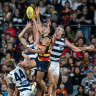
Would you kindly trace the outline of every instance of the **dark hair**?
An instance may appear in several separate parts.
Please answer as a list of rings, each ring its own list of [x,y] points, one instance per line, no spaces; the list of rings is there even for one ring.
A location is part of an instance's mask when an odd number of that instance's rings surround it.
[[[83,94],[84,92],[84,86],[83,85],[79,85],[77,89],[78,90],[78,94],[79,92],[80,94],[79,89],[81,86],[83,90]]]

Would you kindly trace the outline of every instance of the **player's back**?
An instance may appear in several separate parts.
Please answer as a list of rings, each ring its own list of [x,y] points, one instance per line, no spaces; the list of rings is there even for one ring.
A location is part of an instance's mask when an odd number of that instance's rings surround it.
[[[16,66],[16,68],[12,71],[9,73],[12,77],[13,79],[12,80],[13,82],[16,86],[20,92],[26,91],[27,90],[31,90],[30,84],[29,83],[27,79],[26,73],[25,73],[24,69],[23,69],[18,66]]]

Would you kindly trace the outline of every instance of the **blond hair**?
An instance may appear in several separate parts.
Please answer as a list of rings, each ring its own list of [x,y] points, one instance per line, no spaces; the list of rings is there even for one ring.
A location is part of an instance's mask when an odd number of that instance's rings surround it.
[[[12,59],[7,60],[5,63],[6,66],[8,67],[15,68],[15,60],[11,58]]]

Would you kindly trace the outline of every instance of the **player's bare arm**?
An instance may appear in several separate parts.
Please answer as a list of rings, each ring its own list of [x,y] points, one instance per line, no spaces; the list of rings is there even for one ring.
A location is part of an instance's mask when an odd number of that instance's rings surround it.
[[[94,46],[92,45],[85,47],[77,47],[69,42],[66,38],[65,41],[66,46],[70,47],[72,50],[78,52],[88,50],[93,50],[94,48]]]
[[[27,25],[26,26],[19,35],[18,37],[23,46],[27,47],[25,46],[27,46],[27,42],[25,38],[23,37],[27,30],[28,29],[31,27],[32,27],[31,24],[31,22],[27,22]]]
[[[49,38],[45,37],[42,41],[42,49],[34,50],[33,51],[30,47],[27,51],[31,52],[44,54],[47,47],[50,43],[50,42]]]

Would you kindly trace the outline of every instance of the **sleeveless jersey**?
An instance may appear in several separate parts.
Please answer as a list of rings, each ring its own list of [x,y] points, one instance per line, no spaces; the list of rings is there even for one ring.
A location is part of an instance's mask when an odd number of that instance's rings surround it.
[[[50,55],[49,51],[50,47],[50,43],[49,46],[45,46],[47,47],[44,54],[39,53],[38,56],[38,60],[41,61],[50,61]],[[42,39],[46,37],[48,37],[50,40],[51,43],[51,40],[49,36],[44,36],[43,34],[40,38],[39,47],[39,49],[41,49],[43,45],[42,44]]]
[[[61,55],[63,50],[64,50],[65,45],[65,41],[62,37],[61,39],[56,39],[54,46],[52,48],[50,59],[52,61],[59,62],[60,60]]]
[[[16,67],[12,72],[11,70],[7,77],[8,80],[8,78],[12,78],[11,82],[10,79],[9,79],[7,83],[14,83],[20,92],[26,91],[27,90],[31,90],[30,84],[29,83],[27,79],[27,75],[25,73],[24,69],[23,69],[18,66],[16,66]]]
[[[37,58],[38,54],[38,53],[29,52],[24,54],[28,55],[30,58],[30,60]],[[26,47],[26,48],[30,48],[34,50],[37,50],[34,48],[34,44],[33,43],[29,43]]]

